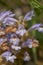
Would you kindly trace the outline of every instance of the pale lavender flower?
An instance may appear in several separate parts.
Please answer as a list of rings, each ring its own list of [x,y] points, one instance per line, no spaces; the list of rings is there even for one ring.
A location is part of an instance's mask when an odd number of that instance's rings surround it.
[[[17,30],[16,33],[17,34],[21,36],[22,36],[28,31],[25,29],[19,29],[21,30]]]
[[[12,39],[13,37],[17,38],[17,35],[15,33],[11,33],[10,37],[11,36]]]
[[[16,56],[15,55],[12,55],[12,53],[10,51],[7,51],[3,53],[1,55],[3,58],[5,58],[6,60],[11,62],[14,63],[14,59],[16,59]],[[12,55],[12,56],[11,55]]]
[[[18,27],[18,30],[23,29],[24,29],[24,27],[21,23]]]
[[[19,45],[20,39],[18,38],[10,38],[10,44],[11,42],[14,46],[18,46]]]
[[[27,21],[32,20],[32,16],[36,16],[34,15],[34,11],[33,10],[29,12],[25,15],[24,20]]]
[[[1,12],[0,15],[0,21],[5,25],[14,25],[15,23],[16,22],[18,21],[14,18],[12,17],[16,15],[14,14],[10,11],[4,11],[6,12]]]
[[[0,20],[2,21],[5,17],[10,15],[11,14],[13,13],[10,11],[4,11],[6,12],[1,12],[0,15]]]
[[[43,26],[43,24],[39,23],[41,24],[35,24],[31,26],[28,30],[29,31],[33,30],[37,30],[39,27]]]
[[[9,18],[5,18],[3,22],[4,25],[13,25],[18,21],[16,19],[8,17]]]
[[[16,56],[14,55],[10,56],[8,56],[7,55],[6,60],[11,62],[14,63],[14,61],[16,58]]]
[[[0,55],[5,58],[8,56],[11,56],[12,53],[10,51],[6,51]]]
[[[26,41],[22,43],[22,47],[27,47],[32,48],[32,39],[27,39]]]
[[[41,27],[40,27],[37,29],[38,31],[43,33],[43,28]]]
[[[30,61],[31,59],[28,52],[25,52],[24,55],[23,60],[26,61]]]
[[[16,50],[17,51],[21,49],[21,47],[19,46],[12,45],[11,48]]]

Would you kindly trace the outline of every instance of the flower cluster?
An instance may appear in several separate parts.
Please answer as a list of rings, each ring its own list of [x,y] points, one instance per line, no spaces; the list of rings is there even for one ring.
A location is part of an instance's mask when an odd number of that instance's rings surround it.
[[[18,53],[22,50],[21,49],[28,47],[28,48],[37,47],[39,42],[35,39],[29,38],[29,36],[28,32],[33,30],[37,30],[41,32],[43,32],[43,30],[42,26],[43,26],[40,22],[40,24],[36,24],[31,27],[27,30],[25,27],[26,20],[27,21],[33,20],[32,19],[32,17],[36,16],[34,15],[34,11],[33,10],[31,11],[26,14],[24,18],[21,17],[23,16],[19,17],[19,20],[18,20],[14,18],[15,14],[14,14],[10,11],[8,11],[0,12],[0,48],[3,52],[4,51],[0,56],[3,58],[7,59],[6,60],[11,62],[14,63],[14,60],[18,58],[17,57]],[[27,51],[22,55],[24,56],[23,59],[25,61],[29,61],[30,59],[29,53]]]

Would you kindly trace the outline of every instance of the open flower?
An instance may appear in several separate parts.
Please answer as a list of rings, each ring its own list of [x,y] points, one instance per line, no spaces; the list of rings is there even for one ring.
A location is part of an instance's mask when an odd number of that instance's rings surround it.
[[[17,30],[16,33],[17,34],[21,36],[22,36],[27,32],[26,29],[19,29],[21,30]]]
[[[41,27],[40,27],[37,29],[38,31],[43,33],[43,28]]]
[[[16,15],[14,14],[10,11],[4,11],[6,12],[1,12],[0,15],[0,21],[5,25],[3,26],[8,25],[12,25],[16,22],[18,21],[12,17]]]
[[[12,53],[9,51],[7,51],[3,53],[2,52],[1,56],[6,59],[6,60],[11,62],[14,63],[14,59],[16,59],[16,56],[14,55],[11,56]]]
[[[23,60],[26,61],[30,61],[31,58],[30,57],[28,52],[26,52],[25,51]]]
[[[32,48],[32,39],[27,39],[26,41],[22,43],[22,47],[27,47]]]
[[[18,46],[19,45],[20,39],[18,38],[10,38],[10,44],[11,42],[14,46]]]
[[[34,47],[38,47],[39,42],[37,41],[39,40],[32,39],[34,40],[30,39],[27,39],[26,41],[22,43],[22,47],[27,47],[31,48]]]
[[[35,10],[33,10],[29,12],[25,15],[24,20],[27,21],[32,20],[32,17],[35,16],[34,11]]]
[[[16,56],[14,55],[10,56],[6,56],[6,60],[11,62],[14,63],[14,61],[16,58]]]
[[[11,45],[11,48],[17,51],[20,50],[22,49],[20,48],[22,47],[18,46]]]
[[[1,54],[2,57],[11,56],[12,53],[9,51],[7,51]]]
[[[33,26],[29,28],[28,31],[35,30],[36,30],[40,27],[43,26],[43,24],[39,23],[41,24],[37,24],[31,25]]]

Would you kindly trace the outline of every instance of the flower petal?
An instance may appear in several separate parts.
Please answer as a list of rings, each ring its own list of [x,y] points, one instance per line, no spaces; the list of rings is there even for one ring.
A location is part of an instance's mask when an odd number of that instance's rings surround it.
[[[32,16],[34,16],[33,12],[34,13],[33,9],[32,11],[29,12],[25,15],[24,20],[27,21],[32,19]]]

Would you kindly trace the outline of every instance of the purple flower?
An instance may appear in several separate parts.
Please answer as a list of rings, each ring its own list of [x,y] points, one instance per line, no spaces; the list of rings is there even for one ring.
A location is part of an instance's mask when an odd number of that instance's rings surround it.
[[[43,33],[43,28],[41,27],[40,27],[37,29],[38,31]]]
[[[12,53],[9,51],[7,51],[1,54],[1,56],[5,58],[7,57],[5,56],[11,56]]]
[[[31,58],[30,57],[27,51],[26,53],[25,51],[23,60],[26,61],[30,61]]]
[[[26,41],[22,43],[22,47],[27,47],[32,48],[32,39],[27,39]]]
[[[10,15],[11,14],[13,13],[10,11],[3,11],[5,12],[1,12],[0,15],[0,20],[3,20],[5,17]]]
[[[12,55],[12,53],[10,51],[7,51],[3,53],[1,55],[3,58],[5,58],[6,60],[11,62],[14,63],[14,59],[16,59],[16,56],[15,55]],[[11,55],[12,55],[12,56]]]
[[[17,20],[13,18],[8,17],[4,19],[3,24],[6,25],[14,25],[17,21]]]
[[[19,46],[12,45],[11,48],[16,50],[17,51],[21,49],[21,47]]]
[[[24,20],[27,21],[32,19],[32,16],[36,16],[34,15],[34,11],[33,10],[29,12],[25,15]]]
[[[23,29],[24,29],[24,27],[21,23],[18,27],[18,30]]]
[[[11,62],[14,63],[14,60],[17,58],[15,57],[17,56],[14,55],[6,57],[6,60]]]
[[[28,31],[35,30],[36,30],[40,27],[43,26],[43,24],[33,24],[35,25],[31,25],[33,26],[29,28]]]
[[[17,30],[16,33],[17,34],[21,36],[22,36],[27,32],[26,29],[19,29],[21,30]]]
[[[1,12],[0,15],[0,22],[1,20],[3,24],[6,25],[14,25],[16,21],[17,23],[17,20],[12,17],[16,15],[14,14],[10,11],[4,11],[6,12]]]
[[[11,42],[14,46],[18,46],[19,45],[20,39],[18,38],[10,38],[10,44]]]

